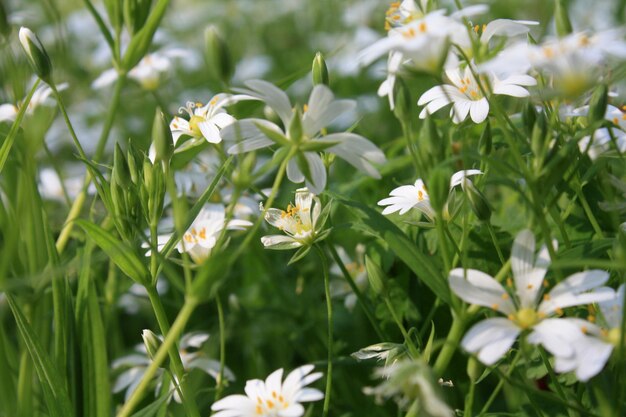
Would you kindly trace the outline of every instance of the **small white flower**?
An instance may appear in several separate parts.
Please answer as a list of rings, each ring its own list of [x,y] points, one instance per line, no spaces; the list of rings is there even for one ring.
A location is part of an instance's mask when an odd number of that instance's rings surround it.
[[[306,187],[318,194],[325,189],[327,178],[326,167],[318,152],[320,150],[337,155],[356,168],[375,178],[380,178],[380,175],[372,163],[381,164],[387,160],[380,149],[366,138],[351,132],[333,133],[321,136],[321,131],[344,114],[353,110],[357,104],[352,100],[336,100],[331,90],[323,85],[316,85],[312,91],[301,120],[302,136],[298,138],[292,138],[288,128],[284,130],[274,123],[260,119],[244,119],[230,125],[222,131],[222,136],[235,144],[228,149],[228,153],[235,154],[266,148],[276,144],[289,147],[298,145],[300,157],[292,157],[287,164],[287,178],[294,183],[305,183]],[[245,83],[248,88],[237,90],[261,100],[274,110],[286,127],[290,125],[293,114],[292,106],[286,93],[270,83],[260,80],[252,80]],[[259,129],[259,125],[284,139],[279,143]],[[299,164],[306,164],[311,178],[306,178]]]
[[[189,120],[177,116],[171,121],[170,127],[175,145],[183,134],[196,139],[203,138],[210,143],[220,143],[222,140],[220,130],[233,123],[236,119],[225,111],[224,107],[228,106],[242,100],[255,100],[255,98],[247,95],[233,95],[222,93],[216,95],[205,105],[199,102],[187,102],[185,107],[179,108],[179,113],[187,112]]]
[[[612,105],[608,105],[605,115],[605,119],[612,122],[616,127],[598,129],[590,136],[585,136],[578,142],[580,151],[587,152],[590,158],[594,160],[599,156],[612,148],[613,139],[615,139],[615,145],[620,152],[626,152],[626,114],[620,109]],[[589,108],[582,110],[578,115],[585,115]]]
[[[527,97],[530,93],[522,86],[529,86],[536,85],[536,80],[528,75],[511,75],[501,81],[494,73],[485,74],[491,87],[491,93],[487,89],[487,85],[483,82],[481,86],[476,79],[469,65],[463,70],[459,68],[446,71],[446,75],[451,84],[445,84],[441,86],[436,86],[425,92],[418,101],[419,106],[425,105],[419,116],[423,119],[449,104],[453,104],[450,115],[455,123],[460,123],[469,115],[474,123],[481,123],[487,118],[489,111],[489,102],[481,87],[485,89],[486,94],[503,95],[518,97]]]
[[[406,185],[396,188],[390,192],[390,197],[383,199],[378,202],[378,206],[388,206],[382,211],[383,216],[397,212],[402,215],[414,208],[426,215],[432,221],[435,217],[435,212],[430,203],[430,199],[424,183],[422,179],[417,179],[413,185]],[[459,185],[464,186],[464,180],[469,176],[482,174],[481,170],[471,169],[456,172],[450,179],[450,190]]]
[[[317,223],[321,210],[321,204],[319,198],[317,197],[306,188],[296,190],[294,205],[289,204],[286,211],[269,207],[265,215],[265,220],[285,233],[285,235],[275,235],[263,236],[261,240],[264,246],[269,249],[276,249],[281,250],[297,248],[306,245],[310,244],[315,240]]]
[[[245,387],[245,395],[230,395],[214,403],[211,408],[215,412],[214,417],[301,417],[305,412],[302,402],[318,401],[324,397],[323,393],[317,389],[305,387],[322,377],[322,373],[312,373],[314,365],[304,365],[294,370],[288,374],[284,381],[282,381],[283,369],[276,370],[263,381],[258,379],[248,380]]]
[[[37,107],[50,104],[49,96],[52,94],[52,89],[46,85],[40,85],[34,92],[26,110],[26,115],[32,115]],[[5,121],[14,121],[19,110],[21,104],[15,105],[7,103],[0,105],[0,122]],[[57,89],[60,91],[65,90],[68,86],[67,82],[57,85]]]
[[[476,353],[479,360],[487,365],[492,365],[504,355],[522,332],[530,331],[527,341],[534,344],[541,344],[556,357],[569,357],[575,353],[574,347],[561,341],[564,337],[576,337],[581,330],[572,333],[561,318],[550,318],[548,316],[562,314],[563,308],[603,301],[612,298],[612,290],[605,288],[598,288],[608,280],[609,274],[599,270],[591,270],[573,274],[559,283],[539,301],[541,291],[545,284],[544,278],[549,265],[548,251],[544,244],[535,262],[535,238],[530,230],[524,230],[517,235],[512,248],[511,265],[515,282],[515,294],[510,293],[492,277],[480,271],[469,269],[465,270],[458,268],[451,271],[449,277],[449,283],[453,292],[466,302],[487,307],[504,314],[507,318],[499,317],[486,319],[473,326],[462,340],[462,347],[469,352]]]
[[[136,346],[133,353],[117,359],[111,364],[112,370],[125,369],[116,379],[112,388],[113,393],[118,393],[125,390],[125,401],[127,401],[140,383],[144,374],[151,362],[144,344],[143,343]],[[180,341],[180,348],[179,352],[185,371],[189,372],[193,369],[198,369],[215,379],[219,376],[220,366],[220,362],[209,358],[200,350],[202,346],[209,338],[209,334],[202,332],[193,332],[184,335]],[[158,381],[155,392],[155,396],[159,394],[164,374],[163,369],[159,368],[156,377]],[[180,397],[172,382],[170,382],[170,391],[175,401],[181,403]],[[224,370],[224,377],[233,382],[235,378],[231,370],[226,367]]]
[[[246,220],[234,219],[226,222],[224,205],[218,204],[206,204],[202,209],[187,231],[183,235],[176,247],[180,254],[184,252],[189,254],[193,261],[198,264],[202,264],[211,255],[211,251],[215,246],[219,237],[224,229],[231,230],[245,230],[246,227],[252,226],[252,223]],[[162,250],[171,237],[171,234],[158,236],[157,242],[158,250]],[[151,251],[147,251],[146,256],[151,256]],[[143,244],[142,247],[147,247],[147,244]]]

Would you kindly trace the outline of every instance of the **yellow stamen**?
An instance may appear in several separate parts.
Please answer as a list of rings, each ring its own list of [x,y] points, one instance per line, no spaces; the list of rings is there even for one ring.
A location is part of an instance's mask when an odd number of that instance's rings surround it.
[[[597,318],[593,315],[589,315],[587,318],[588,321],[592,323],[595,323],[596,319]]]
[[[497,310],[499,308],[499,304],[495,303],[491,305],[491,308],[495,310]]]
[[[427,26],[425,22],[421,22],[419,25],[419,31],[422,33],[426,32],[427,28]]]

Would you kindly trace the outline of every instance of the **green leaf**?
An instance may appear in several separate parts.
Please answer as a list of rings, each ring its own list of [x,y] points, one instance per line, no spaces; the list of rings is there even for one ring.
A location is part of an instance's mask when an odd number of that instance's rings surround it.
[[[50,417],[70,417],[74,416],[73,408],[67,390],[67,386],[65,381],[62,377],[62,373],[57,369],[26,319],[23,312],[10,294],[5,294],[6,298],[17,324],[18,329],[27,348],[33,363],[41,385],[45,401],[47,405]]]
[[[311,247],[312,246],[309,245],[299,248],[289,261],[287,265],[290,265],[305,257],[308,253],[310,251]]]
[[[424,348],[423,353],[423,357],[426,362],[429,363],[432,352],[433,345],[435,333],[435,326],[434,322],[431,321],[431,331],[426,345]]]
[[[155,416],[164,403],[168,400],[171,395],[170,393],[166,393],[156,400],[149,405],[137,412],[130,417],[151,417]]]
[[[389,247],[415,274],[421,281],[425,284],[445,303],[450,304],[450,292],[447,282],[429,256],[421,252],[411,240],[394,224],[378,212],[360,203],[353,201],[344,199],[339,196],[334,197],[348,208],[355,214],[361,218],[362,222],[354,225],[364,231],[381,239],[387,243]]]
[[[111,234],[99,226],[95,224],[82,219],[74,220],[87,234],[111,259],[124,273],[136,282],[143,285],[147,282],[147,278],[149,274],[145,266],[135,254],[133,249],[128,245],[117,239]]]
[[[336,145],[340,143],[339,141],[334,141],[322,139],[317,139],[313,140],[309,140],[299,145],[299,149],[303,151],[312,152],[319,152],[329,148]]]

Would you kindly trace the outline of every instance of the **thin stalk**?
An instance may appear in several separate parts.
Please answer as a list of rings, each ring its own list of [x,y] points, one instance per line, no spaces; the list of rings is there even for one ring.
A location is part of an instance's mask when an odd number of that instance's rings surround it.
[[[410,352],[414,358],[419,358],[419,350],[415,346],[412,341],[409,334],[406,329],[396,312],[388,296],[384,296],[384,300],[386,305],[392,316],[395,322],[402,334],[405,340],[405,342]]]
[[[333,354],[332,356],[333,338],[333,319],[332,300],[330,290],[330,282],[328,270],[328,261],[326,256],[322,249],[319,246],[315,245],[315,247],[322,263],[322,268],[324,276],[324,283],[327,308],[328,330],[328,350],[326,384],[325,395],[322,417],[327,417],[329,410],[332,382],[332,375],[333,369],[332,364]]]
[[[500,260],[503,265],[507,262],[506,261],[499,246],[493,227],[490,222],[485,223],[487,227],[493,243],[497,253]]]
[[[200,415],[192,395],[188,391],[184,377],[184,368],[175,340],[169,349],[169,353],[172,373],[175,375],[181,388],[183,405],[188,415],[196,417],[199,417]],[[166,315],[163,305],[154,285],[148,285],[146,289],[161,332],[164,337],[168,337],[171,331],[169,322]]]
[[[224,317],[223,306],[219,294],[216,294],[216,301],[218,313],[218,317],[220,340],[219,339],[220,351],[220,366],[218,375],[215,395],[214,402],[220,399],[224,386],[223,382],[226,357],[225,334],[225,322]]]
[[[242,243],[233,254],[232,259],[237,259],[247,248],[251,242],[263,221],[268,209],[272,206],[286,172],[288,161],[294,156],[297,151],[297,148],[292,148],[280,165],[276,176],[269,196],[265,203],[264,208],[262,212],[254,224],[249,230],[246,235],[246,237]]]
[[[162,344],[159,348],[153,360],[146,370],[139,385],[117,415],[117,417],[129,417],[134,409],[139,403],[148,389],[152,379],[161,365],[168,355],[169,350],[175,347],[176,342],[183,331],[193,312],[199,303],[196,298],[188,297],[179,313],[170,330],[167,334]]]
[[[568,403],[570,402],[558,380],[558,378],[554,371],[544,350],[540,348],[539,351],[543,361],[544,365],[545,365],[551,380],[553,381],[556,391],[558,395],[564,402]],[[571,417],[574,417],[573,411],[571,409],[567,408],[568,415]]]
[[[411,155],[414,165],[416,172],[416,176],[421,170],[421,164],[419,158],[413,145],[411,130],[409,123],[405,121],[401,121],[402,131],[403,131],[403,135],[407,143],[407,147]]]
[[[448,365],[453,355],[456,351],[465,328],[465,315],[463,314],[457,315],[453,313],[453,322],[448,335],[433,367],[434,374],[439,377],[442,376]]]
[[[604,237],[604,234],[583,192],[582,191],[582,184],[580,187],[576,187],[576,193],[586,215],[594,230],[599,237],[602,238]]]
[[[334,260],[339,267],[350,287],[356,296],[359,303],[375,331],[380,340],[388,340],[388,337],[384,333],[370,310],[367,301],[358,287],[350,273],[341,259],[335,248],[326,241],[326,245],[330,252]]]
[[[495,400],[500,391],[504,387],[505,379],[500,379],[498,383],[487,400],[484,404],[478,416],[479,417],[485,414],[489,409],[491,405]],[[509,367],[506,373],[507,377],[510,377],[514,370],[517,363],[521,356],[521,352],[518,350]]]
[[[444,265],[444,271],[446,275],[450,270],[450,260],[449,255],[447,249],[446,240],[445,227],[441,218],[441,213],[438,213],[435,223],[438,237],[440,250]]]
[[[87,191],[92,179],[89,171],[87,171],[81,191],[74,201],[72,206],[64,223],[64,226],[57,240],[56,245],[57,251],[61,254],[64,250],[71,234],[74,225],[73,221],[77,218],[81,211],[86,199]],[[93,158],[94,161],[98,161],[101,157],[104,151],[119,105],[119,103],[126,76],[124,74],[120,74],[116,83],[102,132],[98,141],[97,148]]]

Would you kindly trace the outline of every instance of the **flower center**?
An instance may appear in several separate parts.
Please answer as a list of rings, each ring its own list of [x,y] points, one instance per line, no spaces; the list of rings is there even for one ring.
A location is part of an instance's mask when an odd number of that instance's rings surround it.
[[[607,335],[605,336],[607,341],[613,345],[618,346],[620,342],[621,333],[619,328],[614,328],[610,330],[609,330]]]
[[[198,137],[202,137],[202,133],[198,125],[200,123],[205,121],[204,117],[194,115],[190,117],[189,124],[190,129],[194,136]]]
[[[508,318],[519,326],[523,329],[527,329],[532,327],[536,324],[541,320],[541,316],[538,312],[531,308],[524,308],[519,310],[515,313],[510,315]]]

